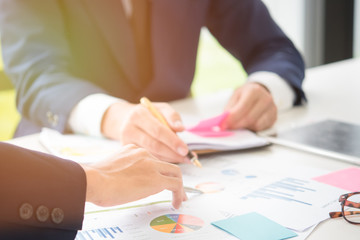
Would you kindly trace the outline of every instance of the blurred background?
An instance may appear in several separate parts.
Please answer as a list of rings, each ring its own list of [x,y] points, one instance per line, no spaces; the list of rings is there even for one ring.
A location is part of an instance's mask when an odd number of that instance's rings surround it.
[[[20,118],[20,116],[16,110],[15,99],[15,92],[12,85],[10,81],[6,76],[3,70],[3,62],[1,57],[0,59],[0,140],[7,140],[12,138],[15,128]],[[0,52],[1,54],[1,47]]]
[[[360,56],[360,0],[263,0],[268,7],[272,16],[275,20],[294,43],[304,57],[307,67],[313,67],[346,59]],[[202,29],[195,76],[195,80],[192,86],[192,96],[198,96],[205,95],[224,88],[234,88],[243,84],[246,78],[246,74],[239,63],[221,47],[206,29]],[[20,118],[15,106],[15,92],[10,82],[3,71],[3,64],[0,57],[0,140],[5,140],[10,139]]]

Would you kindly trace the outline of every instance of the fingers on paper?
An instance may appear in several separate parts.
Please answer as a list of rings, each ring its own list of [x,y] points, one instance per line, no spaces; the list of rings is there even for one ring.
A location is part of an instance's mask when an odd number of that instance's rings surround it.
[[[161,175],[161,179],[160,181],[162,185],[162,188],[165,189],[172,191],[173,197],[172,205],[173,203],[173,205],[176,209],[180,207],[182,202],[183,201],[187,200],[187,197],[184,190],[183,186],[182,175],[181,171],[179,167],[175,165],[162,162],[157,162],[156,165],[157,163],[158,170]]]

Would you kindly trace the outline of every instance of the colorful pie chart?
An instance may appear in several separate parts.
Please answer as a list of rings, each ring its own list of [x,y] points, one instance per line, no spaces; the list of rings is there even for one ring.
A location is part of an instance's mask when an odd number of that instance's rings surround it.
[[[150,222],[150,225],[154,230],[165,233],[182,233],[193,232],[198,230],[204,226],[204,221],[201,219],[197,217],[189,215],[181,214],[167,214],[158,217],[154,219]]]

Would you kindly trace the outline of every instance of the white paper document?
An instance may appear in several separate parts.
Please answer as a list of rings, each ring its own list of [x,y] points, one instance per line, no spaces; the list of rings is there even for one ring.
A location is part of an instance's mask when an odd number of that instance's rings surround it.
[[[83,226],[83,230],[79,232],[76,239],[79,240],[102,239],[132,239],[136,240],[171,239],[205,239],[212,240],[227,239],[231,240],[236,238],[229,234],[211,225],[211,222],[225,218],[227,215],[210,208],[205,209],[200,207],[203,203],[189,200],[189,204],[185,202],[179,210],[172,208],[170,203],[153,203],[146,206],[142,206],[117,210],[113,209],[110,211],[91,213],[85,214],[86,220]]]
[[[276,222],[290,229],[302,232],[315,225],[329,218],[329,211],[334,209],[339,209],[338,197],[345,192],[344,190],[321,183],[311,180],[307,180],[291,177],[287,177],[264,186],[240,198],[251,209],[253,209]]]
[[[166,191],[135,202],[111,208],[100,208],[87,203],[84,225],[84,231],[80,232],[77,239],[103,239],[104,235],[111,239],[235,239],[234,237],[212,226],[211,222],[251,212],[256,212],[296,232],[298,236],[294,239],[298,240],[305,239],[318,223],[328,218],[328,211],[339,209],[338,197],[345,191],[315,181],[296,177],[293,171],[290,175],[274,174],[273,169],[263,170],[252,167],[246,167],[235,159],[231,160],[226,158],[209,156],[206,160],[203,159],[203,169],[195,168],[191,165],[181,164],[184,181],[184,185],[202,191],[202,194],[190,194],[188,201],[183,203],[182,209],[176,210],[171,207],[171,192]],[[183,216],[182,220],[176,220]],[[186,223],[185,219],[191,221]]]
[[[39,138],[40,142],[46,149],[50,153],[54,155],[65,159],[69,159],[75,161],[79,163],[91,163],[100,161],[108,158],[115,155],[122,147],[119,142],[101,138],[72,134],[62,134],[54,130],[46,128],[43,128],[40,134]]]
[[[347,191],[309,179],[298,177],[295,169],[287,174],[275,174],[272,169],[267,170],[261,170],[251,167],[244,167],[244,165],[235,161],[231,162],[227,161],[220,156],[209,163],[204,161],[204,169],[196,169],[186,165],[182,166],[182,170],[184,178],[184,185],[202,190],[208,199],[217,199],[221,204],[215,205],[217,208],[237,215],[249,212],[257,212],[290,229],[302,232],[321,222],[329,217],[328,212],[341,209],[338,200],[339,196]],[[313,168],[308,171],[315,171]]]
[[[182,170],[184,186],[200,191],[202,193],[188,193],[189,200],[178,210],[172,209],[171,204],[172,194],[167,190],[138,201],[110,208],[101,208],[91,204],[86,204],[86,212],[83,224],[83,230],[77,235],[77,239],[85,240],[90,239],[201,239],[237,239],[231,235],[211,225],[211,222],[250,212],[256,212],[298,233],[297,240],[304,239],[317,224],[328,218],[328,212],[341,209],[337,198],[346,191],[309,179],[315,176],[324,175],[323,171],[319,172],[315,169],[282,169],[281,173],[276,169],[259,167],[249,161],[245,165],[237,155],[206,155],[201,158],[203,168],[197,168],[190,164],[179,164]],[[44,129],[40,135],[40,140],[49,152],[60,157],[83,163],[89,163],[102,160],[113,156],[122,148],[118,142],[103,139],[77,135],[63,135],[53,130]],[[233,139],[227,143],[227,149],[231,146],[239,150],[239,136],[234,136],[238,140]],[[253,136],[248,136],[245,132],[246,145]],[[264,140],[255,136],[253,144]],[[306,177],[301,172],[312,173]]]

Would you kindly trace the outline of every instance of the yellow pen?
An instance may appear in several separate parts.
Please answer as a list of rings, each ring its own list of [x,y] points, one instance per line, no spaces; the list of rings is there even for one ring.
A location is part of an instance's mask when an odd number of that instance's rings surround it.
[[[148,109],[158,120],[170,129],[171,129],[167,122],[163,116],[153,105],[150,100],[145,97],[143,97],[140,99],[140,103]],[[198,167],[202,167],[201,163],[199,161],[196,156],[192,151],[188,151],[187,157],[189,158],[193,165],[197,166]]]

